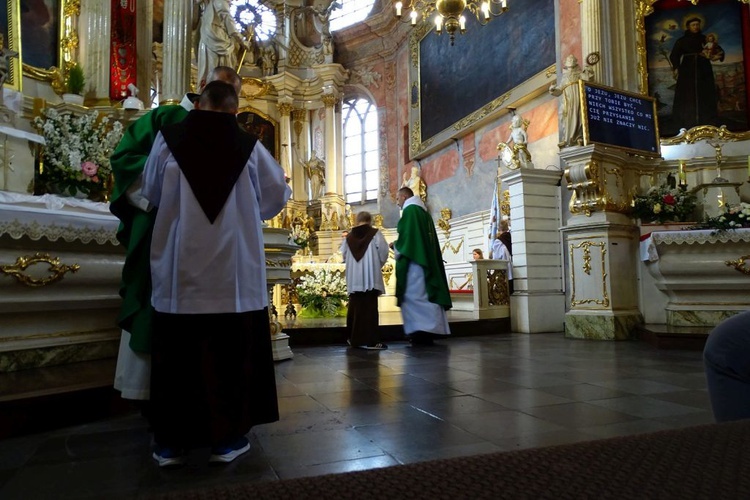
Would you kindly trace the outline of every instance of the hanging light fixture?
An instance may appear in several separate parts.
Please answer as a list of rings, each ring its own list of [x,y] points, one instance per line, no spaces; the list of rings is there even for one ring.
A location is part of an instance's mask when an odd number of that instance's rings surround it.
[[[466,18],[464,14],[466,10],[470,11],[481,25],[486,25],[493,17],[497,17],[508,11],[507,0],[395,0],[394,4],[396,17],[404,22],[409,22],[413,27],[420,18],[424,20],[436,10],[434,21],[436,31],[439,36],[445,30],[450,36],[450,45],[454,44],[456,30],[463,34],[466,30]]]

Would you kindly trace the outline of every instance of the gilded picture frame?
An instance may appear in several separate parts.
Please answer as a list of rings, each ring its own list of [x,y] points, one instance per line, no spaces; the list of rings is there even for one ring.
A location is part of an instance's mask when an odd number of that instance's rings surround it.
[[[20,21],[19,17],[20,13],[19,4],[17,0],[5,0],[0,17],[0,32],[3,36],[3,51],[9,51],[10,54],[15,54],[13,57],[3,58],[0,64],[7,64],[7,74],[4,86],[21,92],[22,79],[21,74],[21,52]]]
[[[78,47],[78,35],[76,29],[77,17],[80,13],[80,0],[20,0],[21,14],[20,19],[21,43],[24,48],[22,62],[23,74],[34,79],[51,82],[55,91],[59,93],[63,91],[62,85],[69,66],[73,63],[75,53]]]
[[[679,2],[675,0],[636,0],[636,19],[639,84],[639,91],[656,99],[661,137],[677,136],[683,130],[704,127],[721,127],[736,133],[750,130],[750,9],[750,0],[692,0]],[[686,87],[687,76],[681,78],[680,68],[690,56],[695,58],[697,67],[704,67],[692,74],[684,70],[693,84]],[[709,55],[710,46],[693,55],[695,50],[684,50],[688,43],[706,45],[706,40],[712,42],[714,53]],[[698,19],[696,36],[706,38],[703,42],[690,41],[688,22]]]
[[[468,133],[507,113],[509,106],[517,107],[546,92],[555,75],[556,54],[554,0],[527,0],[513,3],[507,12],[482,27],[472,14],[466,14],[466,34],[456,34],[454,45],[450,45],[447,33],[439,36],[435,32],[431,16],[412,30],[409,42],[409,160],[421,159]]]
[[[279,160],[279,128],[278,123],[269,116],[250,106],[246,106],[239,109],[237,116],[238,123],[245,131],[254,136],[261,142],[277,161]]]

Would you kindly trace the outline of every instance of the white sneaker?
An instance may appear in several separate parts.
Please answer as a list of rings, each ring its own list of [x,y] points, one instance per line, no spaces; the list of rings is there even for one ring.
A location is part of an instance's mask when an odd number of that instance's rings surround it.
[[[211,451],[212,455],[208,458],[210,463],[229,463],[233,461],[238,457],[250,450],[250,444],[247,438],[243,437],[231,446],[220,448],[213,448]]]

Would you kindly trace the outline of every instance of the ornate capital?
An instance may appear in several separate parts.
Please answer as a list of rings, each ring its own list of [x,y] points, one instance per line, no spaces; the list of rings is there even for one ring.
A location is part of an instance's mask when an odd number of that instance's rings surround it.
[[[306,121],[307,114],[307,110],[303,109],[293,109],[292,112],[292,117],[293,121],[298,122],[302,122]]]
[[[321,98],[326,108],[330,108],[332,107],[337,103],[338,99],[335,95],[331,94],[324,94]]]
[[[283,102],[277,104],[277,108],[279,112],[282,117],[288,116],[292,113],[293,109],[293,108],[292,104],[288,103],[283,103]]]

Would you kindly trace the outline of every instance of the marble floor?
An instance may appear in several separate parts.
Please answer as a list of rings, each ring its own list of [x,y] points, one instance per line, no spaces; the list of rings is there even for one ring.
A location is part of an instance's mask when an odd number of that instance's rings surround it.
[[[226,466],[207,466],[208,450],[194,451],[187,466],[177,470],[160,470],[150,456],[150,436],[142,418],[136,412],[75,427],[0,440],[0,499],[97,499],[142,498],[155,493],[200,488],[245,481],[264,481],[367,469],[435,459],[566,443],[712,423],[700,351],[660,350],[640,341],[617,342],[570,340],[559,334],[509,334],[447,338],[429,347],[413,347],[404,341],[390,342],[388,351],[367,351],[336,345],[294,347],[294,358],[276,363],[281,421],[257,427],[248,435],[253,446],[248,454]]]

